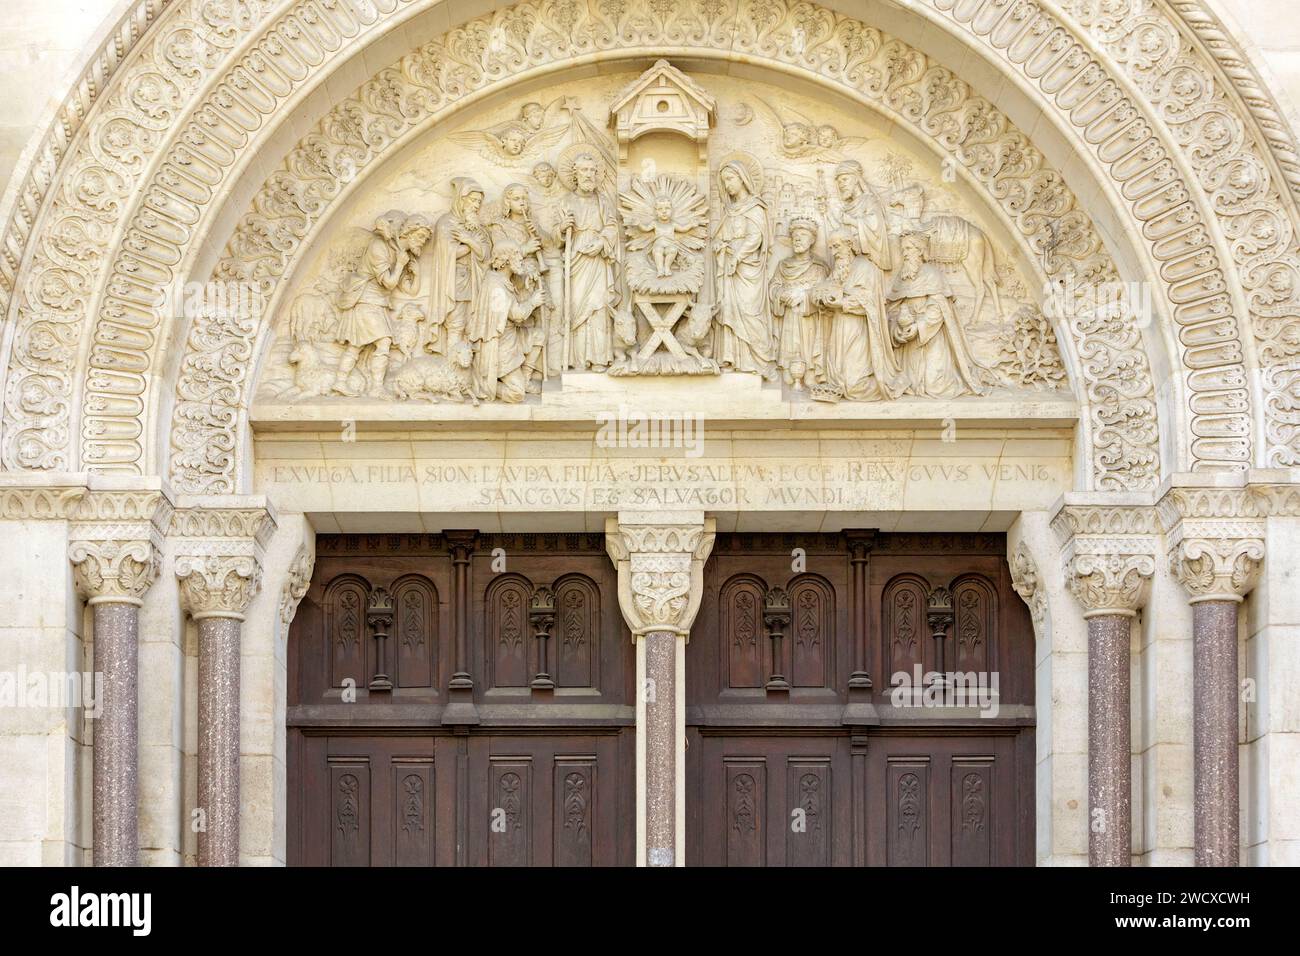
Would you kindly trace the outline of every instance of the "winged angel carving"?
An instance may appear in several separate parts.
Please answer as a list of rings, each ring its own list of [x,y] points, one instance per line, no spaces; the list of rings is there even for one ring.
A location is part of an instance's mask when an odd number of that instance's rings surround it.
[[[547,150],[559,142],[573,124],[577,106],[572,97],[560,97],[544,107],[539,102],[529,102],[523,105],[517,117],[484,129],[454,133],[449,137],[452,141],[472,149],[491,162],[505,167],[520,167],[536,161]],[[567,120],[560,118],[565,111],[571,114]]]
[[[760,98],[755,99],[762,106],[765,113],[779,127],[781,134],[777,142],[780,155],[788,159],[799,159],[821,161],[835,161],[841,159],[845,150],[866,143],[865,137],[843,136],[835,126],[824,123],[819,124],[800,113],[788,107],[780,109]]]

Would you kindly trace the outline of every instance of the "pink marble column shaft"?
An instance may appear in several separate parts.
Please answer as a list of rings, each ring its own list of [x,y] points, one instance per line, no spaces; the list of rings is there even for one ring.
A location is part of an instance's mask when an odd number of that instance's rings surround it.
[[[645,676],[654,693],[647,695],[645,727],[645,765],[646,769],[645,798],[647,853],[646,866],[671,866],[675,865],[676,829],[676,780],[678,771],[676,745],[676,653],[679,636],[671,632],[659,631],[646,633],[641,639],[645,645]]]
[[[200,866],[236,866],[239,860],[240,756],[240,646],[242,619],[231,616],[204,616],[198,618],[199,661],[198,666],[198,801],[204,815],[204,828],[198,833],[198,862]]]
[[[1238,738],[1238,656],[1237,619],[1239,603],[1234,600],[1204,600],[1193,603],[1194,687],[1194,816],[1195,862],[1197,866],[1237,866],[1239,861],[1240,821]]]
[[[102,695],[93,728],[92,810],[93,862],[94,866],[135,866],[138,862],[138,732],[138,602],[101,600],[92,604],[95,672],[102,676]]]
[[[1132,615],[1123,613],[1095,613],[1088,617],[1088,670],[1089,692],[1088,723],[1089,745],[1088,762],[1089,784],[1089,862],[1091,866],[1129,866],[1131,862],[1131,772],[1130,647]]]

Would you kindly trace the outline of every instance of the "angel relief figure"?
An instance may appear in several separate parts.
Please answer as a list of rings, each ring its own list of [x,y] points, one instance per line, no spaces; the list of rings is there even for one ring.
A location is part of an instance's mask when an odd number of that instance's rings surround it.
[[[703,280],[703,250],[706,243],[707,201],[687,180],[665,175],[650,181],[633,178],[628,191],[621,196],[622,212],[628,237],[626,248],[632,255],[628,261],[628,281],[634,291],[660,294],[698,292]]]
[[[832,161],[842,158],[843,150],[865,143],[866,139],[861,137],[843,136],[836,127],[828,124],[817,124],[807,117],[788,107],[781,109],[761,99],[755,99],[780,129],[779,152],[785,159],[803,159],[825,161]]]
[[[572,124],[571,119],[562,119],[560,114],[576,108],[570,97],[558,98],[545,107],[535,101],[523,104],[517,117],[489,128],[456,133],[449,136],[452,141],[472,149],[495,164],[512,167],[531,164],[541,158],[544,151],[557,144],[569,130]]]

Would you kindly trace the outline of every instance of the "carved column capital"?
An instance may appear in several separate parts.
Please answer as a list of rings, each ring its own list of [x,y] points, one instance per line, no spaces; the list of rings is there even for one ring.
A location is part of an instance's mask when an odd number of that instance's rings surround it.
[[[1265,519],[1270,501],[1262,497],[1246,484],[1244,475],[1173,476],[1166,484],[1157,507],[1166,536],[1170,571],[1190,593],[1192,603],[1210,600],[1241,601],[1256,583],[1264,553]]]
[[[1190,593],[1192,602],[1211,600],[1241,601],[1255,587],[1264,555],[1264,543],[1262,539],[1243,538],[1229,539],[1191,538],[1183,537],[1169,553],[1170,570]]]
[[[172,512],[172,506],[160,483],[153,481],[142,486],[97,488],[93,486],[76,498],[69,512],[69,555],[78,592],[91,603],[112,602],[139,604],[158,572],[163,534]]]
[[[1119,495],[1068,496],[1052,520],[1052,525],[1062,543],[1063,568],[1067,585],[1085,609],[1085,617],[1107,614],[1132,615],[1145,605],[1156,566],[1160,529],[1155,510],[1139,496],[1130,493]]]
[[[176,572],[180,582],[182,606],[195,618],[218,616],[242,618],[261,585],[262,568],[257,558],[226,555],[194,555],[177,558]]]
[[[703,512],[620,512],[617,518],[608,518],[606,526],[606,547],[617,568],[620,606],[634,636],[655,632],[668,632],[687,636],[700,604],[703,587],[703,566],[712,548],[715,536],[713,519],[704,517]]]
[[[197,619],[208,617],[228,617],[241,619],[260,587],[262,570],[261,561],[265,546],[276,526],[275,515],[263,496],[223,496],[208,498],[181,498],[172,517],[168,534],[178,539],[175,570],[180,583],[181,598],[184,609]]]

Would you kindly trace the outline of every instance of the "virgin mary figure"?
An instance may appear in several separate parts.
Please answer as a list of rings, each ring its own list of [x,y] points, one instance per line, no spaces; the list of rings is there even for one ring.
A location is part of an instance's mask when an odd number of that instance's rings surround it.
[[[717,327],[714,357],[724,369],[759,373],[770,381],[776,376],[773,334],[767,299],[768,283],[768,260],[772,242],[771,225],[766,205],[759,195],[759,168],[739,158],[724,162],[717,173],[722,208],[720,221],[712,242],[716,277]]]

